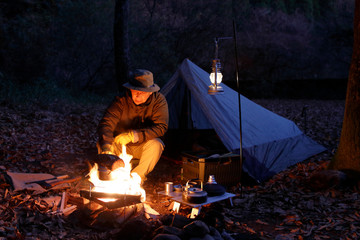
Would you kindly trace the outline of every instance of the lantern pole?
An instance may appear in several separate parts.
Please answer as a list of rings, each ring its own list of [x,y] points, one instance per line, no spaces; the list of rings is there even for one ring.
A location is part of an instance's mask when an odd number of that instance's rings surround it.
[[[242,196],[242,171],[243,161],[242,142],[242,126],[241,107],[241,96],[240,92],[239,73],[239,67],[237,43],[237,39],[236,26],[235,20],[233,20],[234,48],[235,55],[235,59],[236,63],[235,62],[236,70],[236,75],[237,87],[238,97],[239,117],[239,134],[240,132],[239,139],[239,143],[240,141],[239,147],[240,169],[240,178],[241,190],[240,188],[241,194],[241,198]]]
[[[220,63],[220,59],[218,59],[218,41],[222,39],[233,39],[234,41],[234,46],[236,74],[237,88],[238,95],[239,127],[240,138],[239,139],[239,152],[240,170],[239,175],[240,173],[240,184],[241,198],[242,196],[242,168],[243,162],[242,139],[242,127],[241,104],[241,96],[240,92],[239,73],[238,57],[237,38],[236,27],[235,20],[233,20],[233,37],[216,37],[215,40],[215,58],[213,61],[212,73],[214,73],[215,83],[214,85],[210,85],[208,93],[211,95],[216,95],[224,93],[221,87],[217,85],[221,83],[217,81],[218,79],[218,73],[221,74],[222,79],[222,75],[220,71],[221,66]],[[213,75],[210,75],[210,80],[212,76]],[[219,64],[217,65],[213,64],[215,63]],[[222,90],[218,90],[218,88],[220,89]]]

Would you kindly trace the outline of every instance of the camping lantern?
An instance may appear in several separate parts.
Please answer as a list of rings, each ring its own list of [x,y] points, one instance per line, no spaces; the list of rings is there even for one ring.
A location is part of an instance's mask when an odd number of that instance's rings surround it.
[[[219,85],[222,81],[223,76],[220,70],[221,70],[221,68],[220,59],[213,59],[212,67],[212,71],[210,75],[210,80],[212,84],[212,85],[209,86],[208,93],[211,94],[222,94],[223,92],[223,88],[220,86]]]
[[[215,57],[212,61],[212,71],[209,77],[212,84],[210,85],[208,90],[208,94],[212,95],[219,94],[223,94],[223,88],[220,86],[218,85],[221,83],[223,76],[220,70],[221,70],[220,58],[219,60],[218,57],[218,42],[219,38],[215,38]]]

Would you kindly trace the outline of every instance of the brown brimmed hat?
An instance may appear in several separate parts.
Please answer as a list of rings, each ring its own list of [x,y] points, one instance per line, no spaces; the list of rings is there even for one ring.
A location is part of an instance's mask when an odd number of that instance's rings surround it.
[[[124,87],[135,90],[146,92],[155,92],[160,90],[160,87],[156,84],[154,84],[152,72],[142,69],[136,69],[131,75],[129,82],[123,84]]]

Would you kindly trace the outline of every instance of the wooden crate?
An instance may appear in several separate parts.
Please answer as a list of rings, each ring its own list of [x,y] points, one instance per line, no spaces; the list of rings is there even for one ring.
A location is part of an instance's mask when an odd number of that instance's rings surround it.
[[[183,173],[182,171],[184,181],[192,179],[199,179],[205,183],[208,181],[209,175],[214,175],[217,183],[227,186],[235,185],[240,182],[241,174],[241,167],[240,159],[239,155],[231,153],[219,153],[207,151],[205,152],[182,152],[181,157],[182,161]]]

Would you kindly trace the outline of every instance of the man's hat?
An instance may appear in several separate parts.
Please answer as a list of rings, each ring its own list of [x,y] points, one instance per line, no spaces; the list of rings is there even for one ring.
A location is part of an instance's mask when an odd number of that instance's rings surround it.
[[[135,90],[146,92],[155,92],[160,90],[160,87],[156,84],[154,84],[153,79],[153,75],[150,71],[142,69],[136,69],[132,74],[128,83],[123,84],[124,87]]]

